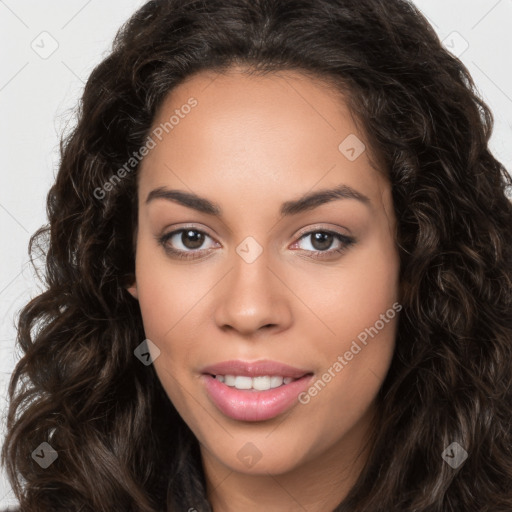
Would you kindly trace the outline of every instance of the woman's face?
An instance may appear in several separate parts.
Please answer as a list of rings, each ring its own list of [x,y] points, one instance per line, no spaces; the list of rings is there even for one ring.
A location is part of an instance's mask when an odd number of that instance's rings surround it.
[[[398,313],[398,285],[399,261],[394,239],[395,219],[389,182],[371,166],[363,134],[356,127],[341,97],[323,84],[292,71],[253,78],[236,71],[224,75],[202,72],[183,83],[166,98],[154,121],[151,148],[140,165],[139,212],[136,245],[136,281],[129,291],[139,300],[146,336],[160,351],[153,351],[155,370],[172,403],[199,440],[206,468],[250,474],[282,474],[331,459],[337,464],[350,461],[367,438],[377,396],[393,355]]]

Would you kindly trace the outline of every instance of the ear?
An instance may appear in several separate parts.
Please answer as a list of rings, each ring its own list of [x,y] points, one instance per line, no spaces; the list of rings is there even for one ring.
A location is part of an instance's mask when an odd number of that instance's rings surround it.
[[[137,300],[138,300],[138,294],[136,281],[134,281],[134,283],[126,288],[127,291]]]

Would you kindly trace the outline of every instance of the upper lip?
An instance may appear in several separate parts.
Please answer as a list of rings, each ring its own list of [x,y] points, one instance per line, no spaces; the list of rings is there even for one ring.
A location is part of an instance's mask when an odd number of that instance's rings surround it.
[[[239,360],[229,360],[207,366],[202,369],[202,374],[221,375],[229,375],[255,377],[262,376],[277,376],[288,377],[296,379],[313,372],[290,366],[286,364],[270,360],[263,360],[250,362]]]

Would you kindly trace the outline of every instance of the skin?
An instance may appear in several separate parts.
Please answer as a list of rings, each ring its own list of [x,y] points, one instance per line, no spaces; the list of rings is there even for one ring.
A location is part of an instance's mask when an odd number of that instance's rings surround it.
[[[215,512],[248,511],[330,511],[348,494],[369,454],[366,446],[376,408],[375,399],[389,367],[394,350],[398,313],[306,404],[297,402],[287,411],[268,421],[248,422],[234,420],[221,413],[209,398],[200,378],[204,366],[231,359],[254,361],[268,358],[313,372],[313,383],[350,349],[352,341],[398,301],[399,258],[395,241],[396,224],[389,181],[370,162],[370,147],[352,162],[337,147],[350,133],[365,141],[341,97],[324,83],[294,71],[275,73],[263,77],[249,76],[240,68],[232,68],[229,73],[199,72],[170,92],[154,119],[153,128],[164,122],[193,96],[198,103],[141,161],[138,189],[139,213],[136,240],[136,280],[128,290],[139,301],[146,335],[161,351],[152,364],[167,394],[200,443],[209,500]],[[369,198],[369,205],[351,198],[333,200],[296,215],[280,217],[280,205],[309,192],[346,184]],[[218,204],[223,210],[222,219],[161,198],[145,203],[149,192],[159,187],[193,192]],[[180,260],[167,253],[157,238],[185,226],[206,233],[203,245],[179,234],[166,244],[193,254],[196,259]],[[343,245],[335,238],[319,246],[310,234],[324,230],[351,236],[357,240],[340,254],[332,252]],[[255,262],[247,263],[235,250],[248,235],[254,238],[263,250]],[[250,466],[237,453],[250,442],[260,459]],[[324,260],[310,256],[324,247]]]

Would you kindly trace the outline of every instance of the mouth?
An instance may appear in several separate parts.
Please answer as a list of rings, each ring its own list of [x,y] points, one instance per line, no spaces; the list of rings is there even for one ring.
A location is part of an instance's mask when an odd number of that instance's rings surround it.
[[[310,385],[314,374],[310,371],[294,367],[273,361],[261,361],[252,363],[239,361],[228,361],[203,368],[201,378],[209,399],[221,413],[230,418],[241,421],[262,421],[271,419],[287,411],[298,403],[298,395]]]

